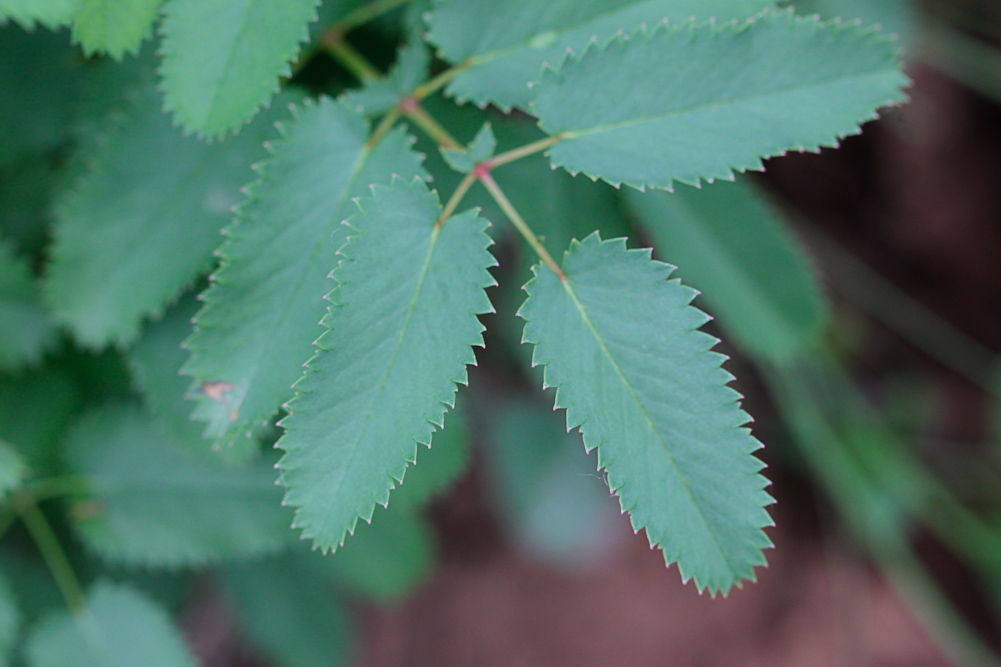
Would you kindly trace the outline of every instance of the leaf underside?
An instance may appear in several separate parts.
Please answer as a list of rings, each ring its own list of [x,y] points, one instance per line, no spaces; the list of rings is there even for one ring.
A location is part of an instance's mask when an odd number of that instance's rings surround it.
[[[608,482],[637,530],[645,528],[651,544],[662,548],[667,563],[677,562],[684,581],[694,577],[698,589],[726,592],[741,580],[754,577],[753,566],[764,564],[762,550],[771,544],[761,528],[773,524],[764,508],[773,501],[764,490],[768,482],[759,472],[764,465],[752,454],[762,446],[744,426],[751,419],[740,408],[737,393],[726,386],[733,376],[721,368],[722,356],[710,351],[717,339],[697,330],[709,318],[689,304],[696,292],[667,279],[673,267],[649,260],[649,251],[627,250],[623,239],[602,242],[595,233],[581,242],[574,242],[564,258],[565,285],[552,271],[539,265],[526,288],[530,296],[520,311],[527,322],[524,339],[535,344],[534,363],[545,366],[545,385],[557,388],[556,407],[567,409],[567,427],[580,427],[587,450],[598,448],[599,466],[608,471]]]
[[[278,91],[280,76],[290,76],[289,62],[298,54],[299,44],[308,38],[307,25],[315,19],[318,0],[168,0],[163,9],[163,63],[161,71],[166,108],[189,130],[215,138],[237,129]]]
[[[125,54],[138,52],[144,38],[149,35],[162,0],[83,0],[80,9],[74,18],[72,34],[73,41],[80,44],[87,55],[98,53],[106,53],[116,59],[121,59]]]
[[[741,347],[764,360],[782,363],[804,352],[816,341],[826,317],[821,291],[803,252],[790,232],[748,181],[740,179],[734,183],[723,181],[698,189],[685,186],[672,193],[657,191],[645,193],[630,190],[623,193],[629,207],[651,235],[656,249],[663,259],[677,265],[685,282],[703,292],[703,297],[721,326]]]
[[[492,310],[483,289],[495,283],[486,269],[496,263],[487,250],[486,222],[470,210],[436,227],[441,205],[421,181],[394,180],[390,187],[374,187],[374,198],[362,201],[362,212],[350,220],[353,235],[333,276],[340,285],[328,297],[332,305],[323,323],[330,330],[319,339],[320,352],[309,363],[283,425],[288,430],[278,445],[287,451],[281,462],[282,478],[287,487],[286,502],[297,508],[295,526],[324,551],[337,547],[353,529],[359,517],[370,521],[375,505],[388,503],[390,490],[403,478],[407,463],[415,460],[418,443],[429,444],[435,424],[440,428],[447,405],[453,405],[457,382],[466,382],[466,365],[475,361],[471,346],[482,345],[482,327],[475,315]]]
[[[205,307],[197,318],[197,331],[186,344],[192,355],[183,371],[196,380],[191,391],[198,402],[194,415],[207,423],[206,434],[225,446],[277,412],[280,405],[292,397],[291,385],[301,376],[303,364],[316,352],[312,344],[323,330],[317,325],[327,310],[323,297],[332,289],[328,276],[339,260],[337,251],[344,242],[348,227],[338,224],[357,209],[350,199],[366,194],[373,183],[388,183],[392,173],[408,179],[423,174],[419,155],[410,150],[412,140],[402,129],[392,131],[372,149],[366,148],[369,127],[362,117],[342,103],[324,99],[301,108],[294,121],[282,126],[283,139],[275,142],[270,160],[262,165],[260,179],[248,189],[247,202],[238,210],[238,218],[227,230],[227,241],[219,251],[223,263],[203,297]]]
[[[213,250],[219,243],[219,232],[232,218],[231,208],[239,201],[239,190],[251,177],[250,163],[264,155],[260,142],[274,133],[268,117],[262,115],[246,132],[225,142],[210,144],[183,135],[160,109],[159,94],[151,87],[143,91],[123,121],[110,131],[81,183],[58,209],[54,248],[45,286],[47,299],[58,319],[69,326],[80,342],[91,347],[130,343],[137,337],[143,317],[158,313],[211,263]]]
[[[907,80],[901,71],[894,41],[851,24],[824,24],[814,17],[797,17],[790,11],[766,13],[742,24],[666,27],[620,36],[568,59],[557,72],[547,68],[536,87],[533,109],[546,133],[567,137],[550,150],[551,162],[570,171],[638,187],[670,188],[674,180],[697,185],[700,180],[732,179],[734,170],[762,169],[762,157],[780,155],[789,150],[818,150],[823,146],[836,146],[839,138],[860,132],[859,124],[876,117],[876,108],[901,101]]]
[[[242,469],[229,468],[218,462],[192,453],[136,408],[119,407],[87,416],[75,428],[67,441],[68,460],[77,472],[91,476],[94,499],[82,500],[70,508],[74,526],[91,549],[110,562],[151,567],[175,568],[278,551],[288,543],[290,514],[280,507],[281,494],[274,481],[275,473],[265,461]]]
[[[42,621],[29,635],[26,646],[27,663],[33,667],[103,667],[133,665],[148,667],[195,667],[195,662],[165,610],[132,588],[100,580],[87,594],[87,623],[64,610]]]
[[[447,92],[462,101],[471,100],[481,105],[491,103],[505,110],[515,107],[526,109],[533,96],[529,84],[537,80],[544,64],[558,66],[569,50],[580,51],[593,41],[602,43],[620,31],[633,32],[642,24],[654,25],[667,20],[672,23],[713,18],[721,22],[749,16],[771,4],[766,0],[551,0],[547,2],[525,2],[521,0],[493,0],[487,4],[480,0],[451,0],[436,5],[430,19],[430,40],[440,47],[440,54],[455,64],[469,60],[471,66],[450,82]]]

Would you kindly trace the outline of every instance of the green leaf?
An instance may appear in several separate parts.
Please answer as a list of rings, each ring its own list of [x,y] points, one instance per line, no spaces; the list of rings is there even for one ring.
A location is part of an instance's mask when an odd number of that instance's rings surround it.
[[[57,331],[41,302],[40,293],[29,265],[24,259],[16,255],[4,239],[0,237],[0,368],[7,370],[15,369],[23,365],[34,364],[40,360],[43,353],[57,342]]]
[[[827,19],[839,19],[849,21],[859,20],[865,25],[878,24],[884,31],[899,35],[905,43],[912,41],[918,31],[919,12],[917,3],[910,0],[880,0],[876,2],[869,0],[796,0],[795,9],[801,15],[818,14]]]
[[[16,645],[19,636],[21,625],[21,614],[14,593],[11,589],[7,580],[4,576],[0,576],[0,667],[8,667],[10,663],[10,657]]]
[[[265,462],[243,469],[233,469],[192,453],[161,429],[158,424],[134,407],[117,407],[87,416],[76,425],[66,443],[67,459],[77,472],[90,476],[94,497],[77,502],[70,511],[75,527],[91,549],[110,562],[151,567],[195,566],[225,558],[247,557],[280,550],[288,541],[289,514],[280,506],[281,494],[275,486],[274,472]]]
[[[347,590],[381,602],[399,600],[413,593],[426,579],[433,565],[435,556],[432,528],[424,517],[399,507],[393,507],[386,510],[379,509],[373,514],[371,523],[358,523],[354,534],[330,558],[333,578]]]
[[[418,155],[410,150],[412,139],[401,130],[392,131],[373,149],[366,145],[369,128],[363,119],[343,104],[325,99],[305,107],[293,122],[282,128],[284,138],[273,146],[271,160],[263,165],[259,181],[248,190],[248,201],[227,231],[227,243],[219,250],[223,262],[210,289],[204,295],[205,308],[197,318],[197,332],[186,345],[193,355],[183,370],[195,380],[192,392],[199,402],[195,414],[208,423],[206,434],[227,444],[275,414],[281,404],[293,396],[289,386],[302,375],[302,366],[316,352],[311,344],[323,330],[318,325],[326,310],[323,297],[332,287],[327,277],[339,260],[337,251],[344,242],[348,227],[337,224],[357,209],[350,200],[367,192],[370,184],[387,182],[393,172],[407,179],[423,173]]]
[[[491,419],[486,452],[491,464],[488,468],[501,512],[517,543],[529,554],[547,564],[572,571],[593,564],[605,556],[620,519],[618,510],[601,475],[597,473],[597,456],[583,452],[579,434],[567,432],[559,415],[535,402],[524,400],[510,400],[496,406]]]
[[[619,184],[670,188],[674,180],[697,185],[700,179],[730,179],[734,170],[762,169],[761,157],[780,155],[788,150],[818,150],[823,146],[836,146],[840,137],[860,132],[859,124],[876,117],[875,109],[904,100],[901,88],[906,85],[893,40],[851,25],[820,23],[815,17],[801,18],[788,11],[764,14],[743,24],[664,27],[616,38],[568,59],[559,71],[546,70],[537,86],[533,107],[545,132],[566,137],[549,151],[553,164]]]
[[[13,21],[26,30],[33,30],[37,23],[54,30],[59,26],[67,24],[71,22],[79,9],[81,0],[0,0],[0,27],[4,26],[8,21]]]
[[[88,174],[59,208],[54,247],[45,287],[48,300],[58,318],[71,327],[80,343],[97,348],[109,343],[124,345],[137,338],[143,317],[160,313],[166,304],[208,267],[219,241],[219,231],[232,219],[231,209],[239,200],[239,188],[251,178],[250,164],[264,155],[261,142],[274,133],[269,117],[261,116],[246,132],[226,142],[210,144],[183,135],[161,111],[158,96],[151,86],[141,92],[129,116],[112,129],[91,164]]]
[[[593,41],[603,42],[620,31],[632,32],[642,24],[654,25],[666,20],[674,23],[696,18],[704,20],[714,17],[720,22],[750,15],[771,4],[766,0],[550,0],[546,2],[525,2],[521,0],[494,0],[486,4],[480,0],[448,0],[436,4],[430,19],[430,40],[440,47],[440,55],[454,63],[466,63],[469,67],[450,83],[447,91],[462,101],[471,100],[481,105],[492,103],[505,110],[515,107],[526,109],[532,98],[530,83],[536,81],[544,64],[558,65],[569,51],[580,51]]]
[[[427,452],[421,453],[418,466],[416,461],[408,465],[404,482],[392,494],[394,508],[403,508],[409,510],[416,510],[436,496],[446,491],[463,473],[468,466],[469,454],[469,439],[468,432],[460,410],[452,410],[447,416],[445,426],[433,434],[432,445]]]
[[[26,648],[28,667],[123,667],[127,665],[142,665],[146,667],[195,667],[195,662],[165,611],[141,594],[127,586],[102,581],[94,584],[87,597],[88,615],[82,620],[65,611],[60,611],[40,623],[30,634]]]
[[[163,64],[161,69],[166,108],[189,130],[212,137],[218,137],[237,129],[278,91],[280,76],[290,76],[289,61],[298,55],[300,43],[308,38],[307,25],[316,19],[318,0],[167,0],[163,10]]]
[[[360,517],[370,521],[375,504],[386,504],[395,481],[402,481],[407,463],[415,460],[418,443],[429,444],[435,425],[441,426],[446,406],[454,404],[455,382],[466,382],[466,365],[475,362],[472,345],[482,345],[482,327],[475,315],[492,310],[483,289],[495,283],[486,269],[497,263],[485,248],[491,243],[484,231],[487,223],[470,210],[436,226],[441,209],[436,197],[422,182],[395,179],[391,187],[377,186],[349,225],[357,233],[340,252],[344,258],[333,274],[340,286],[327,297],[333,304],[323,322],[329,330],[318,341],[320,352],[310,361],[284,424],[288,432],[277,444],[287,451],[280,464],[287,490],[286,502],[297,508],[295,525],[323,551],[337,547]]]
[[[826,314],[819,287],[798,243],[750,184],[742,179],[734,183],[721,181],[702,189],[684,187],[673,193],[628,191],[624,193],[629,206],[650,233],[660,256],[680,266],[679,271],[685,282],[702,291],[706,303],[725,331],[746,350],[765,360],[781,363],[802,353],[815,343],[824,323]]]
[[[79,389],[65,369],[45,368],[39,370],[23,371],[13,375],[0,374],[0,437],[15,447],[28,466],[37,474],[55,473],[57,466],[57,451],[67,428],[79,409],[82,399]],[[43,411],[37,406],[46,406]]]
[[[105,53],[119,61],[125,53],[137,53],[143,41],[150,33],[162,0],[82,0],[82,5],[74,20],[72,32],[73,41],[80,44],[86,54]]]
[[[726,385],[733,377],[721,367],[722,355],[710,351],[717,340],[697,330],[708,318],[689,304],[696,292],[667,279],[673,267],[649,260],[649,251],[627,250],[623,239],[602,242],[596,233],[571,245],[563,260],[564,281],[540,264],[526,289],[530,295],[520,312],[527,321],[524,340],[536,344],[534,362],[545,366],[545,385],[557,388],[556,407],[567,409],[567,427],[580,427],[587,450],[598,447],[599,465],[608,472],[608,481],[637,530],[645,528],[651,544],[662,547],[667,563],[677,562],[684,581],[694,577],[697,588],[727,592],[736,582],[754,577],[753,566],[765,564],[762,550],[771,544],[761,528],[773,524],[764,508],[773,501],[764,490],[767,480],[758,473],[764,465],[751,454],[762,446],[744,426],[751,418],[739,408],[739,395]]]
[[[465,173],[472,171],[477,163],[485,161],[494,155],[497,145],[497,141],[489,122],[483,125],[466,149],[461,151],[448,149],[441,150],[443,156],[446,161],[454,170]]]
[[[17,488],[26,474],[27,469],[21,456],[15,451],[11,445],[0,439],[0,499],[4,498],[9,492]],[[3,644],[2,637],[0,637],[0,648]]]
[[[224,581],[245,639],[278,665],[285,667],[311,667],[339,665],[345,662],[350,653],[352,635],[348,610],[317,578],[317,571],[322,569],[313,561],[322,559],[317,554],[289,553],[278,559],[259,560],[226,568]]]
[[[165,314],[162,320],[148,323],[140,340],[128,355],[135,383],[144,395],[148,409],[179,442],[204,455],[210,444],[202,438],[203,424],[192,419],[190,414],[193,404],[186,395],[191,381],[180,374],[180,369],[189,356],[182,347],[183,341],[191,335],[193,319],[200,305],[191,293]],[[228,464],[242,465],[260,456],[260,441],[253,437],[244,437],[237,440],[229,447],[211,447],[212,454]]]
[[[369,116],[373,116],[385,113],[397,105],[402,98],[410,93],[426,79],[430,58],[426,45],[422,39],[413,39],[399,49],[397,62],[385,77],[367,82],[363,88],[347,92],[343,98],[346,104],[360,113]]]
[[[0,122],[4,128],[0,135],[0,165],[6,165],[27,154],[56,148],[70,137],[72,104],[82,82],[81,65],[75,49],[71,48],[65,34],[42,31],[28,33],[15,25],[0,29],[0,91]],[[24,0],[41,8],[48,6],[47,0]],[[0,0],[0,16],[2,16],[4,0]]]

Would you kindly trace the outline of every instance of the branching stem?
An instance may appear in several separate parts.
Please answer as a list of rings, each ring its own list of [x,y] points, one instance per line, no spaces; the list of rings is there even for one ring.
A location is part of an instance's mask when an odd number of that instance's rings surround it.
[[[418,100],[412,96],[407,96],[399,103],[399,107],[404,115],[413,121],[423,130],[440,146],[449,150],[464,151],[464,146],[455,139],[451,134],[423,109]]]
[[[513,224],[548,267],[555,272],[562,282],[566,280],[564,274],[537,237],[515,208],[506,197],[501,189],[496,183],[488,171],[484,171],[479,179]]]
[[[477,179],[477,173],[474,171],[468,173],[459,184],[454,192],[446,204],[436,224],[438,228],[452,215],[464,196]]]
[[[428,81],[417,86],[412,92],[410,96],[416,100],[422,100],[441,89],[473,64],[472,59],[467,60],[440,73]]]
[[[544,151],[563,140],[563,135],[554,135],[494,156],[488,162],[489,167],[492,169],[531,155],[540,152]]]

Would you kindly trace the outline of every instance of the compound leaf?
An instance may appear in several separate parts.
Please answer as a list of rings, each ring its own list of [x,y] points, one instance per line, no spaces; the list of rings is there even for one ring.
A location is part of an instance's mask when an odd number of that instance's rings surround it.
[[[440,55],[455,63],[464,62],[469,66],[451,82],[447,91],[461,100],[471,100],[481,105],[492,103],[506,110],[516,106],[525,109],[532,98],[530,83],[537,80],[544,64],[558,65],[570,50],[579,51],[593,41],[603,42],[620,31],[631,32],[644,23],[652,25],[665,21],[682,22],[693,18],[723,21],[751,15],[770,4],[767,0],[552,0],[545,2],[525,2],[521,0],[494,0],[488,3],[477,0],[450,0],[437,3],[430,19],[430,39],[440,47]]]
[[[608,471],[608,483],[637,530],[645,527],[650,543],[661,547],[668,563],[677,561],[684,580],[694,578],[698,588],[727,592],[733,584],[754,576],[753,567],[765,563],[761,550],[771,545],[761,528],[772,523],[764,507],[773,501],[764,490],[767,480],[758,473],[764,465],[751,454],[761,446],[744,425],[751,419],[739,408],[739,395],[726,385],[733,377],[720,367],[723,356],[710,351],[717,339],[696,330],[709,318],[689,304],[696,292],[667,279],[673,267],[649,260],[649,251],[627,250],[623,239],[602,242],[595,233],[581,242],[574,242],[563,258],[564,280],[540,264],[526,288],[530,296],[520,311],[527,321],[524,339],[535,344],[534,363],[545,365],[545,385],[557,388],[556,406],[567,409],[567,427],[580,427],[587,451],[598,447],[598,465]]]
[[[278,444],[287,451],[280,464],[287,491],[286,502],[297,508],[295,525],[323,551],[337,547],[354,528],[359,517],[370,520],[376,503],[388,504],[390,490],[402,479],[408,463],[415,460],[418,443],[429,444],[435,425],[441,426],[446,405],[453,405],[457,382],[466,382],[466,365],[475,361],[471,346],[482,345],[482,327],[475,315],[492,310],[484,290],[495,283],[486,269],[496,263],[486,249],[491,241],[484,231],[487,223],[470,210],[436,226],[441,210],[437,198],[422,182],[395,179],[390,187],[377,186],[350,223],[356,233],[340,253],[345,258],[332,274],[340,286],[327,297],[333,304],[323,322],[329,330],[318,341],[320,351],[309,363],[283,425],[288,430]]]
[[[66,610],[44,619],[30,634],[25,648],[28,667],[105,667],[131,665],[143,665],[147,667],[195,667],[195,662],[165,610],[131,587],[100,581],[93,586],[87,596],[88,622],[82,622]]]
[[[239,189],[251,177],[250,164],[265,154],[260,144],[274,129],[264,116],[239,137],[211,145],[183,135],[160,109],[159,97],[151,87],[142,92],[127,118],[108,134],[87,175],[58,210],[54,247],[45,286],[47,298],[58,319],[70,326],[79,341],[91,347],[129,343],[137,337],[143,317],[157,313],[212,262],[212,252],[219,242],[219,230],[231,220],[231,209],[239,200]]]
[[[165,105],[186,128],[215,138],[237,129],[278,91],[280,76],[290,76],[289,61],[297,55],[300,43],[308,38],[307,24],[316,19],[318,0],[168,0],[163,9],[163,63],[162,70]]]
[[[155,567],[175,567],[199,565],[225,558],[247,557],[280,550],[289,538],[289,514],[280,506],[281,494],[275,485],[273,469],[264,462],[238,470],[191,452],[135,407],[118,407],[84,417],[72,431],[66,443],[68,461],[77,472],[90,476],[94,498],[80,500],[71,507],[70,514],[76,529],[90,548],[110,562]]]
[[[73,22],[72,35],[73,41],[80,44],[87,55],[98,53],[107,53],[117,60],[127,53],[137,52],[146,36],[150,33],[162,0],[82,0],[82,4]]]
[[[413,91],[426,77],[430,59],[427,47],[423,40],[415,38],[399,49],[396,63],[385,77],[368,82],[360,89],[350,91],[344,95],[345,102],[357,111],[367,116],[373,116],[388,112],[406,95]]]
[[[349,655],[352,636],[348,609],[318,579],[318,570],[329,569],[329,564],[316,554],[290,552],[279,558],[252,561],[231,566],[226,569],[224,578],[242,633],[248,642],[283,667],[309,667],[341,665]]]
[[[249,188],[248,201],[227,231],[228,240],[219,251],[223,262],[211,287],[203,295],[206,306],[198,316],[196,333],[186,344],[192,355],[183,370],[195,379],[196,416],[208,422],[206,434],[227,444],[270,417],[293,395],[290,386],[301,376],[303,364],[315,353],[312,343],[323,330],[317,325],[327,309],[323,297],[332,287],[327,277],[338,261],[337,251],[344,242],[348,227],[337,224],[357,209],[350,199],[367,193],[369,184],[388,182],[392,173],[408,178],[423,174],[419,156],[409,149],[412,141],[401,129],[391,132],[374,147],[367,146],[368,126],[362,117],[342,103],[325,99],[305,107],[293,122],[282,127],[284,138],[273,147],[271,160],[262,166],[260,180]]]
[[[545,132],[566,137],[549,152],[553,164],[604,179],[613,184],[670,188],[674,180],[688,183],[733,177],[733,170],[760,169],[762,157],[779,155],[788,150],[818,150],[822,146],[835,146],[840,137],[860,132],[859,124],[874,117],[876,108],[901,101],[907,79],[900,69],[895,41],[850,24],[824,24],[815,17],[797,17],[790,11],[767,13],[741,24],[661,27],[615,38],[568,59],[558,72],[547,69],[535,89],[534,109]]]
[[[26,30],[34,30],[36,23],[51,29],[70,23],[78,11],[82,0],[0,0],[0,27],[4,26],[8,21],[13,21]]]
[[[736,182],[722,181],[701,189],[682,187],[674,193],[659,191],[641,193],[631,190],[624,193],[627,203],[651,235],[656,248],[664,259],[677,264],[685,282],[702,291],[705,301],[723,329],[746,350],[766,360],[781,363],[801,353],[814,343],[821,330],[826,315],[819,287],[797,242],[750,184],[741,179]]]
[[[10,370],[26,364],[38,363],[45,350],[51,347],[57,341],[57,331],[41,302],[40,293],[30,267],[25,259],[16,255],[8,243],[0,237],[0,368]]]

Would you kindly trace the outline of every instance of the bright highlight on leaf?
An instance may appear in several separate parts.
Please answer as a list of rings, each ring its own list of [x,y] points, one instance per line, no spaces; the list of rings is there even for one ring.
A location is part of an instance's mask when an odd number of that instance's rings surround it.
[[[161,429],[157,423],[134,407],[119,407],[86,417],[73,430],[66,445],[68,461],[76,471],[90,477],[94,497],[77,501],[69,511],[75,527],[91,549],[110,562],[151,567],[196,566],[223,559],[243,558],[281,550],[288,541],[290,514],[280,506],[281,494],[274,484],[274,470],[264,462],[242,469],[229,468],[205,455],[199,457]]]
[[[166,106],[187,129],[215,138],[237,129],[278,91],[279,77],[290,75],[289,63],[298,53],[300,44],[308,37],[307,24],[316,18],[317,0],[168,0],[163,9],[163,85]]]
[[[330,330],[317,341],[321,351],[310,362],[306,373],[296,386],[297,396],[290,406],[291,416],[282,422],[288,431],[278,444],[287,452],[281,462],[282,477],[288,489],[285,502],[297,508],[295,526],[325,552],[341,544],[360,518],[370,521],[376,503],[386,504],[394,487],[417,454],[418,443],[429,445],[435,425],[441,426],[446,407],[453,404],[457,383],[466,381],[466,365],[476,362],[471,346],[482,345],[482,326],[475,315],[492,310],[483,289],[495,283],[486,269],[497,263],[486,249],[492,243],[484,231],[487,223],[470,210],[436,226],[441,210],[437,197],[421,182],[395,179],[390,187],[375,186],[372,197],[361,201],[362,212],[349,220],[353,236],[340,253],[344,258],[332,275],[339,285],[328,297],[332,305],[323,323]]]
[[[149,35],[162,0],[81,0],[81,7],[74,19],[72,33],[73,40],[81,45],[86,54],[105,53],[119,60],[124,54],[137,52],[144,38]]]
[[[567,409],[567,426],[580,427],[587,450],[598,448],[599,465],[608,472],[608,482],[636,529],[645,529],[651,544],[661,548],[668,563],[677,562],[683,578],[715,594],[754,576],[753,567],[765,563],[762,551],[771,544],[761,528],[773,524],[764,508],[773,501],[764,490],[768,482],[759,472],[764,465],[752,454],[762,446],[744,426],[751,418],[739,408],[739,395],[726,385],[733,377],[721,367],[723,356],[710,351],[717,339],[697,330],[709,318],[689,304],[696,292],[667,279],[674,267],[650,260],[649,251],[627,250],[623,239],[602,242],[595,233],[581,242],[573,242],[563,261],[564,282],[542,264],[535,268],[535,278],[525,286],[530,296],[520,311],[526,322],[524,339],[535,344],[534,364],[545,364],[545,385],[557,388],[556,407]]]
[[[816,343],[826,317],[825,305],[810,266],[796,240],[749,181],[740,179],[734,183],[722,181],[700,189],[684,186],[673,193],[658,191],[645,193],[629,190],[623,193],[630,208],[652,237],[656,248],[664,259],[677,264],[686,283],[700,290],[724,331],[746,350],[767,361],[781,363],[801,355]]]
[[[129,586],[101,581],[94,585],[87,597],[87,618],[76,618],[68,611],[63,611],[42,621],[29,635],[25,651],[30,667],[115,667],[129,665],[142,665],[146,667],[195,667],[195,662],[165,610]]]
[[[205,307],[197,319],[198,330],[186,345],[193,355],[183,370],[195,379],[191,392],[198,400],[195,416],[207,422],[206,434],[226,446],[275,414],[293,393],[290,387],[302,374],[302,366],[316,352],[312,344],[323,330],[317,325],[327,310],[323,297],[332,288],[328,276],[340,259],[336,252],[344,242],[348,227],[338,224],[358,209],[350,199],[367,193],[370,183],[388,183],[393,173],[407,179],[426,174],[420,167],[420,157],[410,149],[413,140],[402,129],[391,132],[374,147],[366,145],[370,130],[364,118],[344,104],[324,98],[301,109],[293,121],[282,126],[283,138],[272,147],[272,158],[261,166],[259,181],[250,187],[236,222],[227,229],[227,242],[219,249],[222,265],[204,296]]]
[[[580,51],[593,41],[603,43],[619,31],[634,32],[641,24],[656,25],[666,19],[673,23],[714,18],[719,22],[749,16],[772,4],[766,0],[550,0],[543,2],[526,2],[522,0],[449,0],[436,5],[430,20],[431,30],[429,38],[440,47],[442,55],[453,63],[464,63],[469,66],[448,86],[448,92],[463,101],[469,99],[481,105],[492,103],[505,110],[515,107],[526,109],[532,98],[531,82],[537,81],[544,63],[555,67],[566,57],[568,50]]]
[[[873,109],[902,101],[907,78],[900,70],[894,41],[850,24],[823,24],[814,17],[798,18],[790,11],[764,14],[743,24],[661,27],[622,36],[568,59],[558,71],[546,70],[536,87],[533,107],[545,132],[567,137],[550,150],[551,162],[570,171],[638,187],[670,188],[674,180],[697,185],[700,180],[731,179],[735,170],[762,169],[762,158],[794,150],[818,150],[823,146],[836,146],[841,137],[859,132],[859,124],[876,117]]]

